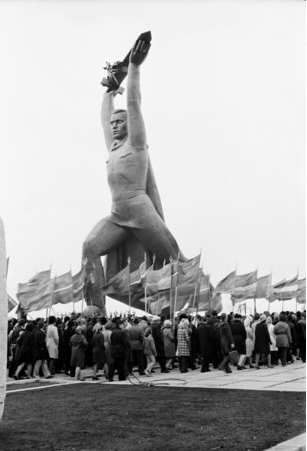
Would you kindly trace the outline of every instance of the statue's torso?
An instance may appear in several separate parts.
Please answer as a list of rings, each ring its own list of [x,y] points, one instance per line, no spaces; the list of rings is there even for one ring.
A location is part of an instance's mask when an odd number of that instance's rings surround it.
[[[113,145],[109,153],[109,158],[107,162],[107,168],[108,180],[113,200],[119,199],[132,196],[135,191],[136,196],[141,191],[145,192],[146,186],[148,167],[148,153],[146,148],[140,150],[132,147],[128,139],[117,146]]]

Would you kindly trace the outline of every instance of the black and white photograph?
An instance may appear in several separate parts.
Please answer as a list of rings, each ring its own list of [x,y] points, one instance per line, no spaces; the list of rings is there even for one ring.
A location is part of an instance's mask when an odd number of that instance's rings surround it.
[[[2,172],[0,191],[0,451],[130,451],[221,450],[227,451],[306,450],[306,2],[301,0],[0,0],[0,103]]]

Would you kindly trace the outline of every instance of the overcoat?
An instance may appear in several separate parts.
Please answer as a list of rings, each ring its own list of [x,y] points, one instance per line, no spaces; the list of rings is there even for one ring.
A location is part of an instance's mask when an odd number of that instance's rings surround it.
[[[52,324],[49,324],[47,328],[46,335],[46,343],[49,355],[49,357],[53,359],[57,359],[58,357],[58,349],[59,339],[58,330],[56,326]]]
[[[190,338],[189,331],[188,327],[178,327],[177,336],[177,352],[179,357],[190,356]]]
[[[291,332],[287,323],[283,321],[279,321],[274,327],[274,333],[276,337],[276,345],[278,348],[289,347],[292,342]]]
[[[161,357],[165,357],[164,342],[163,335],[161,330],[159,324],[153,322],[151,325],[152,333],[154,340],[157,353],[157,356]]]
[[[93,345],[93,364],[104,365],[105,362],[106,364],[105,346],[104,341],[104,335],[99,331],[98,331],[94,333],[92,341]]]
[[[70,342],[70,344],[72,349],[71,358],[71,366],[80,367],[80,368],[84,367],[85,351],[87,347],[88,342],[87,341],[83,334],[80,334],[76,333],[71,337]]]
[[[219,325],[220,337],[221,355],[227,355],[231,350],[231,344],[234,344],[234,342],[231,330],[229,326],[226,322],[222,321]]]
[[[265,321],[261,321],[256,325],[255,332],[255,340],[254,349],[255,353],[260,354],[266,354],[266,355],[270,353],[270,337],[267,325]]]
[[[175,351],[176,353],[175,346],[175,340],[174,335],[171,329],[172,328],[166,327],[162,330],[164,342],[165,357],[168,358],[176,357],[175,356]]]
[[[235,319],[231,322],[230,327],[233,336],[235,347],[236,351],[237,350],[238,354],[245,355],[246,355],[246,331],[244,326],[240,319]]]
[[[18,346],[17,356],[16,357],[17,365],[22,364],[20,363],[33,364],[34,362],[34,330],[30,331],[25,330],[25,331],[21,333],[21,334],[17,340]]]
[[[46,345],[46,336],[45,332],[41,329],[35,329],[34,332],[34,355],[35,361],[38,360],[47,360],[48,358],[48,351]]]
[[[213,327],[205,323],[198,325],[197,332],[199,341],[199,345],[200,355],[203,357],[210,357],[213,355],[214,349],[214,332]]]

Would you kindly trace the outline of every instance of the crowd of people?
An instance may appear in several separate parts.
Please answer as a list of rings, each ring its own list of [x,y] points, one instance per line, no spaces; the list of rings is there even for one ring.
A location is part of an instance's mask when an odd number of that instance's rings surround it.
[[[126,380],[136,367],[139,375],[149,377],[156,371],[167,373],[177,368],[183,373],[200,368],[200,372],[208,372],[215,368],[231,374],[230,364],[233,353],[238,358],[235,364],[237,372],[250,367],[257,370],[264,366],[270,368],[280,365],[284,366],[293,363],[295,359],[306,362],[306,312],[284,312],[271,314],[265,313],[242,317],[240,314],[218,314],[214,310],[204,316],[198,315],[194,317],[182,314],[175,318],[174,323],[169,319],[155,315],[137,317],[133,315],[124,315],[112,317],[91,316],[86,318],[79,314],[58,318],[50,315],[47,321],[41,318],[32,321],[25,319],[9,319],[8,328],[7,368],[8,376],[18,380],[24,378],[52,378],[57,373],[63,372],[75,379],[82,380],[82,369],[92,367],[92,379],[97,380],[102,376],[111,383],[116,373],[119,380]]]

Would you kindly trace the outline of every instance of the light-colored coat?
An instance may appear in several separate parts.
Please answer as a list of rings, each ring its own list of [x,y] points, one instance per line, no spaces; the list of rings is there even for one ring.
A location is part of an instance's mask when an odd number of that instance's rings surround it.
[[[58,357],[58,348],[59,338],[58,331],[56,326],[52,324],[49,324],[47,328],[46,335],[46,344],[50,358],[55,359],[59,358]]]
[[[271,340],[270,351],[273,352],[278,350],[276,344],[276,337],[274,333],[274,325],[272,323],[268,323],[270,324],[267,324],[270,337]]]
[[[251,357],[254,349],[254,335],[251,327],[249,326],[245,326],[246,334],[246,355],[247,357]]]

